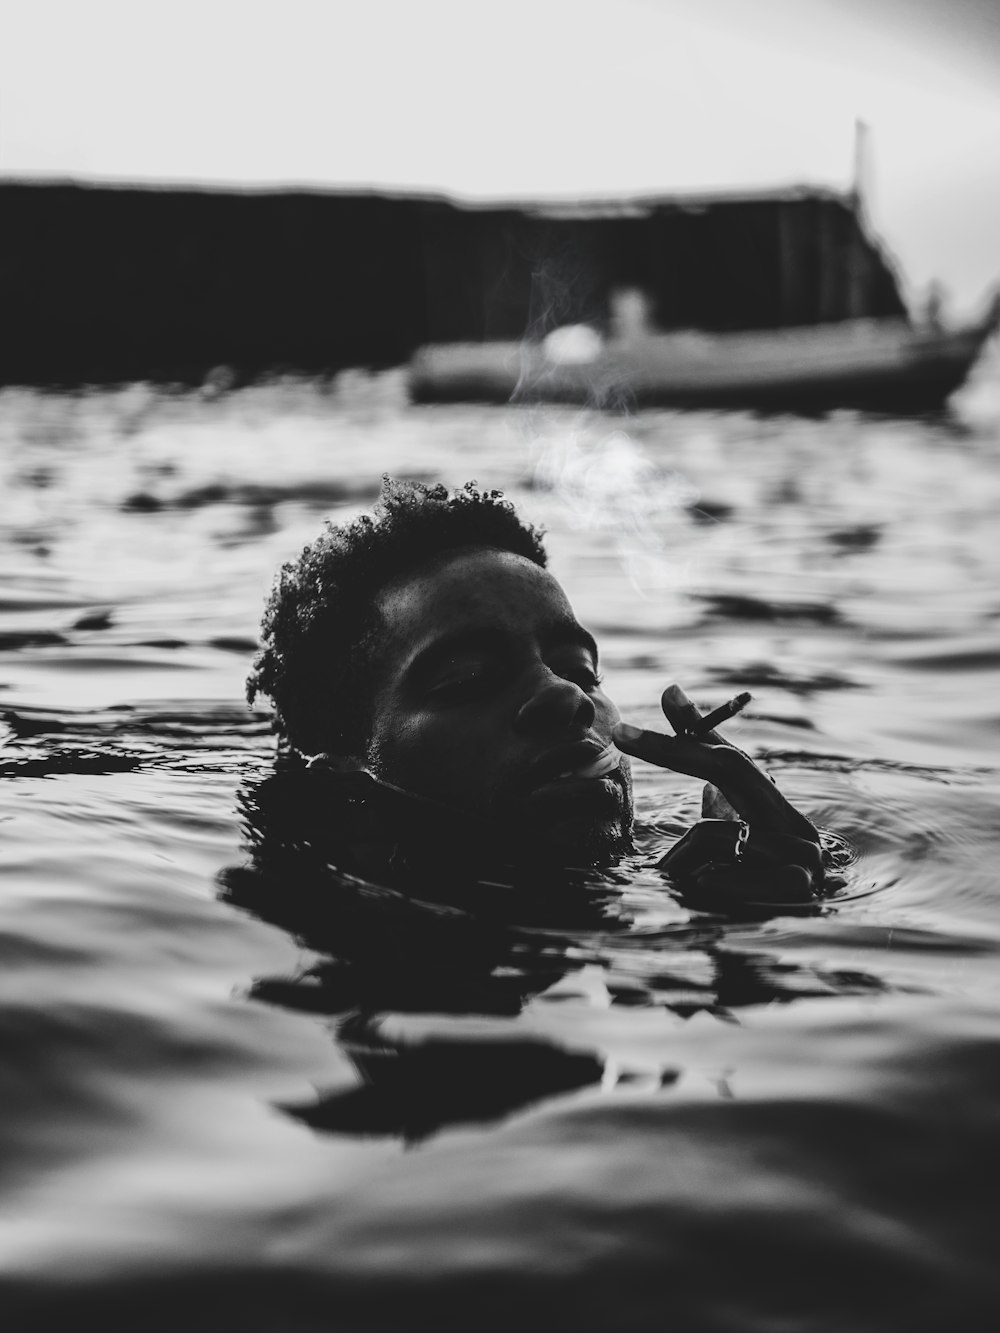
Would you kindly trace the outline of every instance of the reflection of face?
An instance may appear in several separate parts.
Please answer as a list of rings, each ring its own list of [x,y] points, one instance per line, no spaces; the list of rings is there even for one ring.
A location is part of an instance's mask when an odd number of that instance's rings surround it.
[[[406,789],[498,821],[577,862],[611,856],[627,845],[632,819],[630,777],[625,759],[615,767],[616,752],[604,756],[619,713],[600,688],[595,641],[577,622],[565,594],[552,576],[523,557],[495,550],[467,548],[436,559],[387,585],[377,599],[384,626],[374,666],[372,723],[367,761],[380,778]]]

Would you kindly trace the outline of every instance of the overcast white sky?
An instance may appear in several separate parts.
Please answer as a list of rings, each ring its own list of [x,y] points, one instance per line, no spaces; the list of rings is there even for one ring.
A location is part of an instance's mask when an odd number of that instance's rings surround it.
[[[962,308],[975,304],[1000,275],[1000,0],[412,0],[0,0],[0,175],[137,181],[421,188],[484,197],[759,188],[794,182],[849,184],[855,116],[871,125],[871,215],[915,289],[941,276]]]

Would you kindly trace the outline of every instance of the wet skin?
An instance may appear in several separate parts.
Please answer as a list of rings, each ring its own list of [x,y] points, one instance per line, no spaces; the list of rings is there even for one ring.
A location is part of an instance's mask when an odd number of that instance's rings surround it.
[[[624,751],[647,762],[704,779],[703,814],[707,816],[674,845],[659,864],[678,883],[724,908],[749,903],[809,903],[823,881],[824,865],[819,835],[813,824],[790,803],[750,756],[713,730],[692,737],[687,728],[701,721],[701,714],[681,688],[673,684],[663,691],[661,706],[674,735],[642,730],[621,722],[614,731],[615,743]]]
[[[345,757],[350,766],[365,765],[382,780],[460,812],[485,818],[511,854],[553,856],[565,864],[608,864],[629,848],[633,816],[628,754],[707,782],[704,813],[713,817],[695,826],[660,863],[676,879],[734,902],[756,899],[808,902],[823,875],[818,833],[748,756],[713,730],[693,738],[685,728],[701,714],[676,685],[663,692],[663,710],[676,735],[640,730],[621,722],[616,707],[601,689],[596,644],[577,620],[561,587],[549,573],[522,557],[490,549],[463,548],[428,562],[384,587],[376,601],[382,624],[374,664],[371,724],[365,755]],[[749,826],[749,843],[735,851],[742,820]]]
[[[370,741],[364,761],[382,780],[504,825],[514,845],[526,840],[575,863],[611,859],[628,846],[633,815],[628,760],[606,755],[619,714],[600,686],[596,643],[577,620],[561,587],[551,575],[528,560],[505,551],[466,548],[431,561],[385,587],[376,601],[383,625],[377,650]]]

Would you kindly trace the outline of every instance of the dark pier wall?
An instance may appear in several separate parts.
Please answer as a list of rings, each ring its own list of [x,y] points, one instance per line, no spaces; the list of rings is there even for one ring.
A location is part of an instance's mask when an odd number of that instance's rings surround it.
[[[660,328],[736,329],[905,313],[893,272],[845,199],[816,193],[695,204],[667,200],[595,207],[462,207],[434,198],[295,192],[269,194],[0,183],[0,382],[200,377],[210,368],[226,364],[247,375],[280,367],[310,371],[399,364],[422,343],[536,337],[561,324],[584,321],[606,328],[617,290],[641,290],[652,322]]]

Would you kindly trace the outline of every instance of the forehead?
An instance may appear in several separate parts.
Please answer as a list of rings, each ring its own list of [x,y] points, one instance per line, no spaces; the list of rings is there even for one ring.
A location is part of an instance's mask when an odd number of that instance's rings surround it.
[[[488,549],[466,549],[444,555],[393,581],[378,595],[377,603],[385,628],[384,648],[405,658],[417,654],[423,646],[442,636],[471,631],[495,631],[514,634],[549,635],[577,625],[566,594],[551,574],[520,555]]]

